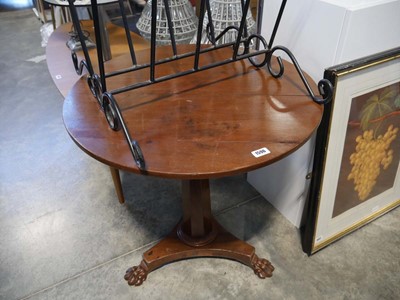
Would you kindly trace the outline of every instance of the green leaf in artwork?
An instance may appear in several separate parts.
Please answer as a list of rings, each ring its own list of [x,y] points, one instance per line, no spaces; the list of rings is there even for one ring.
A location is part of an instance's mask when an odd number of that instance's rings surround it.
[[[381,117],[395,110],[393,99],[396,95],[394,90],[389,88],[385,88],[380,94],[373,94],[366,102],[361,111],[361,126],[363,130],[367,130],[370,124],[371,120]]]
[[[396,108],[400,108],[400,94],[398,94],[394,101],[394,104]]]

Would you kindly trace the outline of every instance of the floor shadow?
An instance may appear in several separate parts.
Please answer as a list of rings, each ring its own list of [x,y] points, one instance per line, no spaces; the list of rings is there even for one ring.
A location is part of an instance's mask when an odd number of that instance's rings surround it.
[[[141,230],[143,230],[154,240],[158,239],[168,234],[179,221],[182,215],[181,201],[181,182],[177,179],[168,179],[138,175],[133,173],[121,172],[121,178],[125,199],[125,205],[134,220],[136,220]],[[243,239],[247,239],[255,235],[271,222],[270,217],[272,206],[248,183],[244,174],[235,176],[214,179],[210,180],[210,184],[212,208],[213,213],[219,222],[239,238]]]
[[[154,239],[158,239],[169,233],[179,220],[182,214],[181,205],[180,182],[177,180],[138,175],[133,173],[125,172],[121,172],[121,178],[125,201],[126,208],[131,214],[133,219],[137,220],[141,228]]]

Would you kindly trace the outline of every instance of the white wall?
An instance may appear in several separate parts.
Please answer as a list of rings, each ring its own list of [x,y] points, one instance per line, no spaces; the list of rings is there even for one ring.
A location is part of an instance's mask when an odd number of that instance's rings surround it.
[[[288,0],[274,44],[285,46],[291,50],[304,70],[317,82],[323,78],[324,69],[334,65],[400,46],[400,0]],[[279,162],[248,174],[248,181],[291,222],[296,226],[299,227],[308,187],[308,183],[304,176],[311,170],[309,159],[314,147],[314,142],[310,141],[295,153]],[[263,20],[261,33],[268,41],[282,0],[264,0]]]

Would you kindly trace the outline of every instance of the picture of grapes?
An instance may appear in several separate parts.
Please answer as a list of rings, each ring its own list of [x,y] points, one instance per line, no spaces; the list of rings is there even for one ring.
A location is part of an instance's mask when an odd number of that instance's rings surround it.
[[[400,157],[400,83],[396,83],[352,99],[343,155],[341,163],[339,179],[332,218],[372,198],[393,187]]]

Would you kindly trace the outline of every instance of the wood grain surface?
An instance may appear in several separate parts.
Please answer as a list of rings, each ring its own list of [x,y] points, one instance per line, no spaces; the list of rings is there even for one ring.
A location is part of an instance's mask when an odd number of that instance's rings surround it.
[[[247,59],[237,62],[115,95],[133,139],[138,140],[146,162],[146,174],[155,176],[185,179],[203,179],[238,174],[259,168],[279,160],[296,150],[308,140],[319,124],[324,107],[314,103],[307,93],[293,66],[285,61],[285,73],[281,79],[272,78],[266,69],[255,69]],[[74,86],[66,98],[64,105],[63,116],[66,128],[73,140],[89,155],[113,167],[133,172],[140,173],[133,159],[122,131],[115,132],[109,128],[103,113],[96,100],[90,92],[85,79],[81,78]],[[106,82],[109,90],[149,79],[149,71],[145,70],[112,77]],[[156,72],[156,77],[192,68],[193,60],[189,58],[158,66]],[[230,49],[209,52],[201,56],[201,65],[226,58],[231,54]],[[129,56],[120,56],[106,63],[107,70],[129,66]],[[268,148],[271,153],[257,158],[251,152],[264,147]],[[157,54],[161,57],[170,56],[169,47],[158,47]],[[148,51],[142,51],[138,53],[139,64],[148,61]]]

